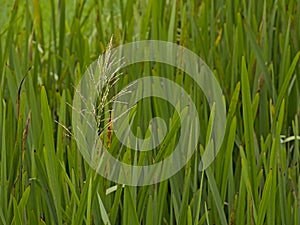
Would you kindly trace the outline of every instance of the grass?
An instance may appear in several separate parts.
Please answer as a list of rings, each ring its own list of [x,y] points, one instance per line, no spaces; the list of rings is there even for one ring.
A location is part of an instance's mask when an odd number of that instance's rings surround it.
[[[300,0],[196,1],[145,0],[137,1],[103,1],[81,0],[19,1],[1,1],[0,12],[0,175],[0,224],[181,224],[300,224],[300,206],[299,157],[300,115],[300,4]],[[209,120],[210,112],[207,102],[200,88],[181,72],[161,64],[139,64],[126,68],[114,92],[136,78],[127,74],[144,74],[149,72],[154,75],[166,74],[166,78],[174,80],[188,92],[194,101],[199,112],[201,134],[198,148],[186,166],[170,179],[154,185],[139,187],[131,187],[113,183],[98,175],[82,158],[72,134],[71,106],[76,85],[88,66],[106,49],[113,35],[113,46],[138,40],[153,39],[175,42],[188,48],[201,57],[213,71],[222,88],[227,109],[227,121],[224,141],[214,163],[203,172],[197,170],[210,128]],[[157,99],[147,99],[136,106],[136,118],[133,122],[135,135],[142,137],[146,135],[149,120],[154,116],[160,116],[166,120],[169,128],[174,126],[174,111],[171,106]],[[121,147],[123,160],[132,164],[135,159],[130,149]],[[113,154],[118,154],[117,141],[114,135],[108,140]],[[170,152],[176,143],[176,134],[169,138],[165,151]],[[151,156],[146,154],[144,162],[151,163]]]

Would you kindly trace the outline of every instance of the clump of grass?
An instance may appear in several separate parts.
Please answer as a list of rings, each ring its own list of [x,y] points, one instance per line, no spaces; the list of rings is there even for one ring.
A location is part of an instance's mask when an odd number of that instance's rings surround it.
[[[74,5],[67,1],[8,1],[4,0],[0,12],[0,224],[210,224],[299,224],[299,210],[300,188],[299,181],[300,89],[299,68],[300,32],[300,1],[229,1],[161,1],[157,0],[141,1],[85,1],[77,0]],[[187,47],[203,58],[213,71],[222,88],[228,110],[225,140],[214,162],[205,172],[199,172],[198,167],[204,147],[209,123],[210,110],[200,87],[194,87],[188,76],[165,65],[146,63],[128,67],[122,76],[115,74],[107,78],[99,90],[102,94],[95,106],[94,114],[99,124],[99,133],[104,132],[110,121],[110,104],[118,92],[117,86],[124,87],[141,74],[161,75],[181,85],[192,97],[199,112],[201,134],[198,149],[186,166],[170,179],[155,185],[143,187],[129,187],[113,183],[99,176],[83,159],[77,148],[75,139],[68,134],[65,128],[71,130],[71,108],[66,106],[72,103],[74,88],[88,67],[107,46],[110,51],[112,34],[117,45],[135,40],[154,39],[171,41]],[[148,126],[148,119],[160,114],[172,122],[172,110],[166,105],[161,105],[154,98],[136,109],[133,126],[138,136],[143,136],[143,128]],[[99,67],[105,70],[116,69],[120,62],[110,61],[111,55],[99,61]],[[110,146],[112,153],[118,150],[118,141],[112,134]],[[127,163],[135,163],[134,155],[125,153],[122,160]],[[166,151],[171,152],[176,142],[176,138],[168,143]],[[32,67],[23,83],[18,95],[18,89],[28,69]],[[152,158],[147,156],[146,161],[152,162]]]

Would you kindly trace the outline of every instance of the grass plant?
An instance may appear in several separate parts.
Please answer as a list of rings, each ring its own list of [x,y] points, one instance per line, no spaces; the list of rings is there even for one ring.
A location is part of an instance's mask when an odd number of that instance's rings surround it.
[[[3,0],[0,4],[0,203],[0,224],[120,224],[127,225],[178,224],[182,225],[219,224],[269,224],[300,224],[300,176],[299,169],[300,123],[300,0],[242,0],[186,0],[97,1],[89,0],[23,0]],[[112,91],[118,92],[118,87],[124,86],[136,78],[127,74],[141,74],[164,75],[176,82],[190,94],[199,112],[201,134],[198,148],[186,166],[170,179],[151,186],[133,187],[116,184],[100,176],[83,160],[72,134],[71,107],[76,85],[89,65],[107,48],[113,35],[113,47],[133,41],[152,39],[168,41],[187,47],[201,57],[213,71],[223,91],[227,109],[227,121],[224,142],[214,162],[203,173],[197,170],[210,128],[210,110],[204,95],[199,87],[194,87],[192,81],[181,72],[164,65],[138,64],[127,68]],[[146,136],[149,119],[155,116],[160,116],[167,120],[169,127],[175,126],[172,108],[156,99],[149,99],[141,102],[135,109],[134,132],[141,137]],[[124,162],[133,163],[135,158],[130,149],[122,147]],[[169,137],[165,152],[171,152],[176,143],[176,137]],[[118,140],[112,135],[109,145],[113,151],[117,151]],[[146,161],[151,164],[152,158],[145,155]],[[103,133],[109,129],[103,125]]]

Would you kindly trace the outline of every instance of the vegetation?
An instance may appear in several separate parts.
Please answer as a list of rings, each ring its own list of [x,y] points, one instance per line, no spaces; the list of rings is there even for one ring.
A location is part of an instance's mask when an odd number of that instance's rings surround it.
[[[300,117],[300,0],[242,0],[187,0],[96,1],[88,0],[12,1],[4,0],[0,5],[0,208],[0,224],[142,224],[146,225],[159,224],[239,224],[300,224],[300,175],[299,171]],[[227,126],[223,144],[213,164],[203,172],[198,170],[201,154],[206,145],[205,141],[211,127],[209,107],[200,87],[192,87],[194,83],[178,70],[168,76],[185,89],[193,99],[199,112],[201,134],[198,149],[185,167],[170,179],[154,185],[139,187],[132,187],[114,183],[100,176],[83,160],[72,134],[72,101],[76,85],[88,67],[107,47],[113,35],[113,46],[138,40],[153,39],[174,42],[186,47],[201,57],[213,71],[222,88],[227,108]],[[149,120],[155,115],[160,115],[169,122],[171,128],[174,124],[174,116],[169,106],[157,99],[146,99],[137,106],[135,121],[139,126],[133,126],[137,135],[145,136]],[[139,71],[141,75],[148,69],[153,75],[164,74],[165,66],[157,64],[153,69],[147,65],[138,64],[125,70],[119,81],[121,87],[129,83],[129,72]],[[108,135],[109,127],[102,125],[102,131],[109,140],[108,145],[116,152],[116,136]],[[125,162],[133,163],[130,149],[122,148]],[[167,152],[171,151],[176,143],[176,135],[168,139]],[[116,91],[119,86],[111,89]]]

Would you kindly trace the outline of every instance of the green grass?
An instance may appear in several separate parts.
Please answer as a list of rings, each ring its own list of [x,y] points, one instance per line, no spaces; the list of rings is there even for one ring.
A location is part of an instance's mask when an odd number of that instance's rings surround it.
[[[233,1],[229,0],[199,1],[144,0],[140,1],[45,0],[21,1],[16,0],[0,2],[0,206],[0,224],[145,224],[188,224],[300,224],[299,144],[300,134],[300,0]],[[72,134],[72,101],[76,85],[87,68],[107,47],[112,36],[114,46],[138,40],[153,39],[169,41],[185,46],[201,57],[213,71],[222,88],[227,109],[227,121],[224,142],[215,160],[209,168],[200,172],[198,168],[211,127],[209,123],[210,111],[204,95],[199,87],[194,87],[194,82],[181,72],[162,64],[138,64],[127,68],[113,92],[137,78],[127,74],[142,74],[163,75],[175,81],[189,93],[199,111],[200,128],[201,134],[198,148],[186,166],[170,179],[154,185],[141,187],[122,186],[109,181],[95,173],[82,158]],[[136,117],[133,123],[135,135],[143,137],[147,135],[148,120],[157,115],[165,119],[169,127],[176,126],[173,108],[157,99],[143,100],[136,108]],[[129,148],[121,147],[124,162],[133,163],[136,157]],[[165,151],[170,153],[176,143],[176,134],[169,138]],[[110,145],[112,154],[118,154],[118,142],[113,135]],[[143,162],[152,163],[152,157],[146,154]],[[161,154],[157,148],[157,161]]]

